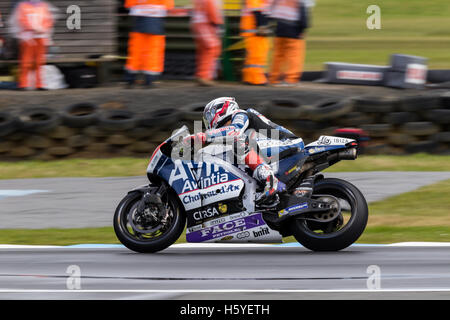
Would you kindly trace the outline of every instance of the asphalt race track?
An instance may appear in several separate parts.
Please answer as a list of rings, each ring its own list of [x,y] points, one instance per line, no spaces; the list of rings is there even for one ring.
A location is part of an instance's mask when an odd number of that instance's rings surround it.
[[[314,253],[296,244],[273,245],[251,244],[235,245],[229,244],[177,245],[157,254],[137,254],[119,245],[86,245],[63,247],[36,247],[0,245],[0,299],[250,299],[450,299],[450,244],[419,244],[413,245],[354,245],[340,252]],[[0,233],[2,228],[44,228],[53,227],[66,228],[111,226],[114,208],[128,190],[147,181],[143,177],[125,178],[98,178],[29,179],[0,181]],[[367,172],[363,173],[330,173],[325,176],[347,179],[361,189],[369,202],[379,200],[449,178],[450,172]]]
[[[156,254],[137,254],[119,246],[108,248],[97,247],[91,248],[0,248],[0,299],[239,299],[429,299],[450,299],[450,246],[419,247],[399,246],[370,246],[356,245],[340,252],[330,253],[313,253],[299,246],[281,245],[243,245],[220,244],[209,246],[192,247],[188,245],[177,245]],[[79,270],[79,286],[74,289],[69,267],[75,265]],[[373,281],[374,269],[379,271],[379,282]]]
[[[111,226],[115,208],[128,191],[139,185],[149,184],[145,176],[140,177],[82,178],[17,179],[13,180],[0,180],[0,229],[24,228],[29,229],[54,228],[78,228]],[[343,173],[325,173],[325,177],[335,177],[345,179],[356,185],[364,194],[368,202],[380,200],[398,194],[411,191],[420,187],[450,178],[450,172],[347,172]]]

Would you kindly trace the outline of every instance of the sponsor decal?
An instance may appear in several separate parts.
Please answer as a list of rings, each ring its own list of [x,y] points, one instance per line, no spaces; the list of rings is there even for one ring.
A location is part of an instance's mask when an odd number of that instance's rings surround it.
[[[287,171],[286,174],[287,175],[293,172],[298,169],[298,166],[294,166],[294,167]]]
[[[322,145],[330,145],[331,143],[331,139],[329,137],[325,136],[321,136],[317,142],[317,144]]]
[[[317,140],[316,144],[318,145],[322,145],[341,144],[345,144],[351,141],[351,139],[337,137],[327,136],[322,136]]]
[[[248,231],[243,231],[245,232],[241,232],[236,235],[237,239],[244,239],[250,237],[250,232]]]
[[[187,228],[187,231],[188,233],[193,232],[200,230],[201,230],[202,226],[203,225],[196,225],[194,226],[193,226],[189,228]]]
[[[198,193],[193,195],[189,194],[182,196],[182,200],[183,204],[191,204],[189,203],[200,201],[201,199],[205,200],[216,197],[220,195],[226,194],[232,192],[239,191],[241,186],[239,185],[230,184],[228,185],[221,186],[214,190],[209,191],[204,193]]]
[[[309,154],[313,154],[325,151],[325,147],[314,147],[316,148],[312,148],[308,150]]]
[[[383,74],[380,72],[357,71],[343,70],[341,71],[338,71],[336,77],[338,78],[336,79],[352,80],[356,80],[375,81],[379,81],[383,78]]]
[[[193,213],[193,216],[195,220],[202,220],[208,218],[209,218],[220,215],[216,208],[207,208],[209,209],[200,210]]]
[[[201,232],[201,237],[208,237],[208,236],[213,234],[214,238],[223,236],[223,235],[239,231],[245,228],[246,224],[245,220],[243,219],[237,219],[239,220],[230,221],[223,224],[218,225],[202,229]]]
[[[183,186],[182,193],[195,190],[199,188],[207,188],[210,186],[226,182],[230,179],[227,173],[213,173],[208,177],[200,177],[200,179],[198,179],[198,183],[194,181],[190,180],[185,180]]]
[[[153,172],[157,164],[160,160],[162,156],[162,153],[159,148],[158,149],[155,153],[150,161],[149,166],[148,164],[147,172]]]
[[[405,81],[406,83],[417,84],[424,84],[426,81],[427,69],[426,65],[418,64],[409,64],[408,63],[405,77]]]
[[[225,214],[228,210],[228,208],[226,204],[219,203],[218,206],[219,212],[223,214]]]
[[[182,193],[194,190],[200,187],[205,188],[212,185],[225,182],[229,180],[229,176],[226,170],[224,168],[221,173],[218,164],[199,162],[196,169],[191,162],[183,162],[178,159],[173,162],[175,167],[171,170],[168,182],[171,186],[180,179],[184,182]],[[203,170],[205,174],[202,174]]]
[[[244,212],[233,214],[229,216],[230,220],[236,219],[238,218],[245,217],[251,215],[248,212],[244,211]]]
[[[262,227],[257,231],[252,231],[254,237],[257,238],[262,236],[269,235],[270,233],[270,231],[268,227]]]
[[[304,140],[300,139],[290,140],[291,139],[285,140],[277,140],[273,138],[271,139],[263,138],[265,139],[259,139],[258,138],[257,143],[260,148],[285,147],[295,145],[300,143]],[[271,131],[275,131],[271,133],[279,134],[278,130],[273,130]],[[273,134],[272,137],[274,136]]]
[[[281,217],[285,215],[289,214],[289,211],[288,211],[284,209],[280,211],[279,211],[278,215],[280,216],[278,217]]]
[[[228,220],[225,218],[218,218],[220,219],[216,219],[209,221],[209,223],[207,225],[203,224],[202,226],[204,227],[208,226],[212,226],[222,223],[226,222]]]
[[[278,212],[279,217],[281,217],[289,214],[295,212],[303,210],[308,208],[308,203],[306,202],[304,203],[295,205],[282,210]]]
[[[205,228],[206,222],[202,228],[202,229],[192,232],[187,233],[186,237],[188,242],[201,242],[219,239],[233,234],[242,233],[240,236],[243,237],[247,234],[244,233],[249,229],[266,225],[260,213],[259,213],[244,217],[243,217],[214,225],[209,224]],[[248,234],[251,236],[251,233]]]
[[[242,213],[238,213],[230,215],[222,216],[218,218],[214,218],[200,223],[188,228],[188,233],[191,232],[197,231],[203,228],[209,227],[227,222],[228,221],[234,220],[240,218],[248,216],[250,214],[247,212],[240,212]]]
[[[305,189],[296,189],[294,192],[294,194],[298,197],[300,197],[305,196],[305,195],[310,193],[311,191],[312,193],[312,188],[309,188]]]

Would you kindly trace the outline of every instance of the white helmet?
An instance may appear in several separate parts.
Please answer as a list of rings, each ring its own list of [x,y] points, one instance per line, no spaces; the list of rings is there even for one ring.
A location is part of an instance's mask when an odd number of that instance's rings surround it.
[[[205,126],[207,130],[216,128],[220,126],[230,118],[235,111],[239,109],[239,106],[235,100],[235,98],[229,97],[222,97],[211,101],[205,107],[203,115],[203,119]]]

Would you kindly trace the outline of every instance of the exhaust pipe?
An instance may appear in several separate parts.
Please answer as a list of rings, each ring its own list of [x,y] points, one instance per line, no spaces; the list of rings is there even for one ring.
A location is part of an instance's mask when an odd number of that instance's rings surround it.
[[[357,157],[357,149],[355,148],[352,148],[337,152],[338,160],[355,160]]]
[[[350,149],[343,150],[332,154],[328,156],[327,161],[328,159],[328,164],[331,165],[341,160],[355,160],[357,157],[357,149],[355,148],[348,148]]]

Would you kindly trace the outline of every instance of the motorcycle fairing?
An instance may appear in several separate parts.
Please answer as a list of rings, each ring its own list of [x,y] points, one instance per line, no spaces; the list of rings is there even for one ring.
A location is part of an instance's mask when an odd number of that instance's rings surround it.
[[[186,234],[187,242],[283,242],[280,233],[268,227],[263,218],[261,213],[255,211],[255,202],[257,182],[243,171],[219,157],[211,154],[211,149],[206,148],[200,158],[206,163],[214,163],[232,175],[237,177],[237,181],[230,181],[235,187],[242,184],[242,188],[238,197],[242,204],[244,210],[238,213],[224,214],[216,218],[198,222],[196,225],[189,225]],[[227,193],[220,199],[215,198],[220,203],[223,201],[235,201],[239,200],[233,197],[237,194]]]
[[[255,242],[263,242],[280,243],[282,242],[282,238],[279,232],[271,229],[264,220],[261,213],[250,213],[244,210],[244,212],[233,214],[210,220],[200,224],[187,228],[186,235],[187,241],[196,243],[203,242],[226,242],[230,243]]]
[[[219,201],[232,198],[237,198],[244,188],[244,182],[237,176],[233,174],[226,169],[214,163],[208,162],[204,162],[186,161],[178,159],[174,160],[162,154],[155,154],[160,158],[153,158],[149,166],[148,172],[159,176],[165,180],[173,189],[177,194],[186,211],[192,210]]]
[[[305,147],[305,151],[310,155],[311,155],[332,150],[340,149],[344,149],[348,143],[355,142],[355,140],[341,137],[329,136],[320,136],[319,139],[309,144]]]
[[[300,171],[303,164],[308,156],[308,152],[304,152],[304,141],[300,138],[293,140],[284,140],[286,141],[275,140],[260,136],[257,141],[260,152],[273,169],[276,176],[279,180],[286,184]]]

